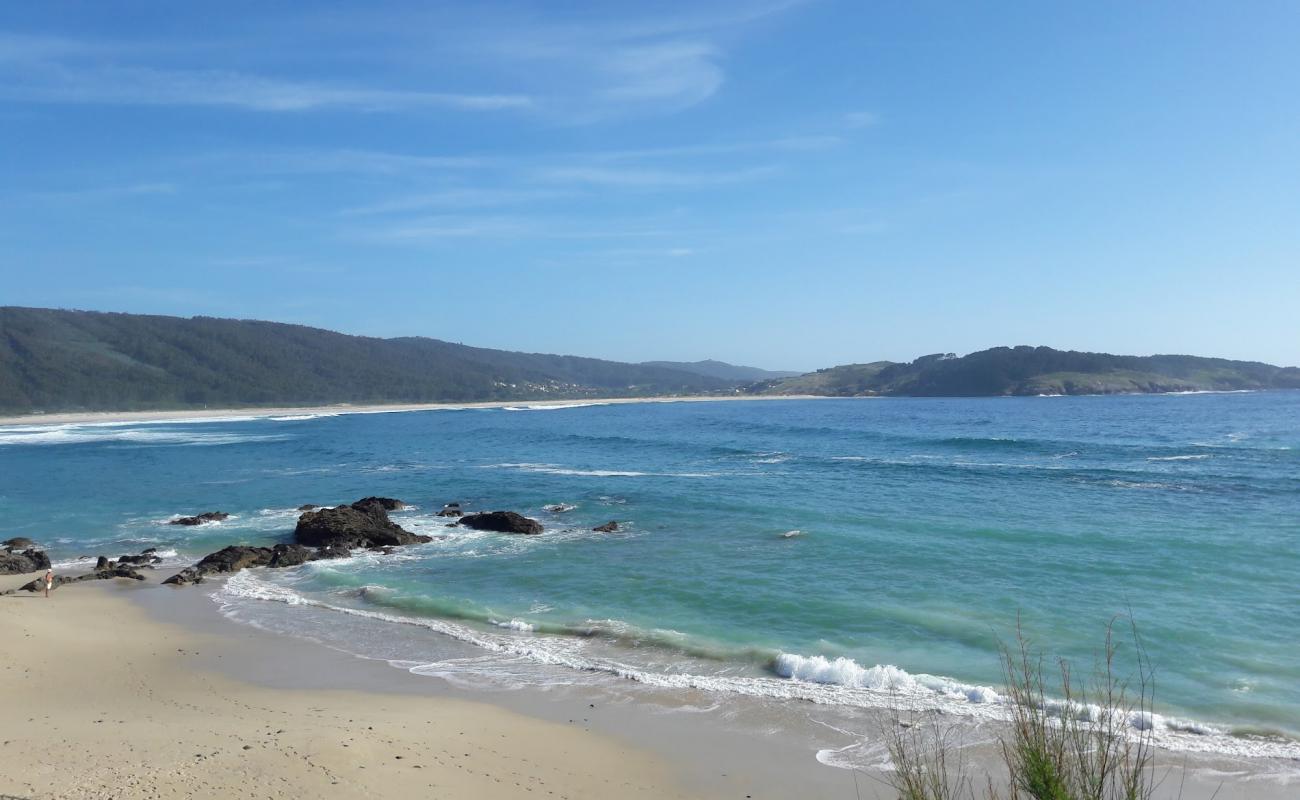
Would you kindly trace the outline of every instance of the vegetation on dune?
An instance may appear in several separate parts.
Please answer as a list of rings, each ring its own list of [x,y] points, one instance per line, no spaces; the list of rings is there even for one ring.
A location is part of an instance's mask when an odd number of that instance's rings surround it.
[[[1016,646],[1003,648],[1004,689],[1011,720],[999,739],[1003,773],[979,776],[980,793],[991,800],[1004,796],[1012,800],[1149,800],[1156,788],[1152,718],[1154,675],[1135,626],[1130,623],[1133,665],[1131,678],[1120,675],[1113,621],[1106,631],[1105,645],[1090,681],[1077,679],[1068,661],[1058,660],[1059,680],[1049,693],[1042,655],[1033,652],[1023,634],[1018,634]],[[884,736],[894,768],[886,778],[902,800],[976,800],[977,779],[963,755],[960,729],[933,716],[920,722],[905,720],[896,712],[887,723]]]

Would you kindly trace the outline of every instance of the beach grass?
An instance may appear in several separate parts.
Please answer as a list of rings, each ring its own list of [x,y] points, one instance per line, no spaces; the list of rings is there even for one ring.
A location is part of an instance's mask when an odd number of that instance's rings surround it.
[[[1046,657],[1032,645],[1019,624],[1014,644],[1003,644],[1004,699],[1010,715],[1009,725],[1000,736],[1001,774],[975,775],[963,754],[960,728],[935,714],[906,719],[897,710],[886,723],[885,740],[893,766],[886,778],[901,800],[961,800],[978,796],[1016,800],[1149,800],[1156,790],[1152,712],[1154,674],[1137,628],[1130,618],[1114,618],[1106,627],[1104,645],[1088,678],[1079,678],[1068,659],[1055,658],[1055,674],[1050,680]],[[1129,668],[1120,668],[1117,626],[1126,619]]]

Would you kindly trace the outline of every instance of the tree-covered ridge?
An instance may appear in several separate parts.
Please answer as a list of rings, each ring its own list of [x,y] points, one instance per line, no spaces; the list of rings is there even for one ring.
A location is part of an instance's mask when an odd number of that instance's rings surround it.
[[[814,394],[834,396],[894,395],[899,396],[974,396],[1143,393],[1187,391],[1244,390],[1300,388],[1300,368],[1283,368],[1263,363],[1180,355],[1128,356],[1060,350],[1046,347],[997,347],[960,357],[949,354],[932,354],[908,363],[879,362],[832,367],[799,377],[755,386],[752,390],[767,394]]]
[[[729,391],[733,383],[678,370],[569,356],[517,353],[476,348],[425,338],[383,339],[348,335],[299,325],[202,317],[193,318],[9,307],[0,307],[0,409],[9,412],[73,410],[115,410],[350,403],[451,402],[603,396],[632,396]]]

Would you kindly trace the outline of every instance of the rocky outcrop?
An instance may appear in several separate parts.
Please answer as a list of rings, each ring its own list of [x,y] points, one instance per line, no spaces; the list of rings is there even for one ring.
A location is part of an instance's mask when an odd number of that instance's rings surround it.
[[[353,507],[362,507],[374,505],[378,505],[385,511],[398,511],[407,508],[408,504],[396,499],[383,497],[375,497],[367,497],[353,503]]]
[[[303,504],[296,509],[303,512],[308,511],[312,511],[316,510],[320,508],[320,506],[313,504]]]
[[[277,544],[272,549],[272,554],[267,566],[274,568],[297,566],[313,560],[317,560],[321,557],[319,552],[299,544]]]
[[[195,526],[209,523],[222,521],[228,519],[230,515],[226,512],[214,511],[212,512],[205,512],[194,516],[182,517],[171,520],[168,524],[186,526]]]
[[[465,516],[461,518],[460,524],[475,529],[519,534],[534,535],[542,533],[543,529],[542,525],[536,521],[511,511],[493,511]]]
[[[617,521],[612,520],[604,524],[597,526],[592,529],[593,532],[598,532],[607,533],[619,531],[620,527]]]
[[[392,522],[387,516],[388,504],[402,504],[398,501],[383,498],[366,498],[351,505],[306,512],[300,516],[294,534],[295,543],[311,547],[368,548],[378,546],[397,546],[431,541],[430,537],[409,532]]]
[[[463,512],[459,502],[453,502],[445,505],[436,515],[440,517],[461,517]]]
[[[55,575],[51,584],[51,589],[55,589],[68,584],[96,580],[101,580],[117,578],[124,578],[136,580],[145,580],[145,576],[128,566],[112,566],[105,569],[98,569],[92,572],[77,576]],[[11,594],[15,591],[42,592],[45,588],[45,581],[43,576],[22,585],[18,590],[11,590],[3,594]]]
[[[31,549],[35,546],[35,542],[29,538],[23,537],[14,537],[0,543],[0,547],[10,551]]]
[[[32,548],[18,552],[7,550],[0,553],[0,575],[21,574],[49,569],[51,565],[50,561],[45,552]]]

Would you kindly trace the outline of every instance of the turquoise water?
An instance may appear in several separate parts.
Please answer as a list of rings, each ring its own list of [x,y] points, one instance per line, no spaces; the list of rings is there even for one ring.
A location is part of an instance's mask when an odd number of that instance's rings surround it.
[[[163,424],[0,428],[0,512],[5,534],[37,538],[60,560],[161,546],[179,563],[228,543],[286,541],[301,503],[333,504],[380,493],[415,505],[393,518],[408,528],[443,537],[399,554],[240,574],[217,594],[228,613],[289,631],[348,626],[350,647],[394,647],[411,623],[448,641],[446,652],[393,651],[404,665],[434,673],[504,670],[519,680],[581,680],[583,675],[840,705],[871,705],[899,692],[963,713],[997,715],[998,641],[1014,635],[1017,614],[1036,644],[1090,666],[1110,618],[1132,610],[1157,673],[1157,726],[1173,740],[1240,753],[1260,743],[1227,734],[1300,732],[1300,392],[1119,397],[777,401],[612,405],[263,418]],[[449,528],[433,513],[452,500],[474,509],[514,508],[544,522],[543,536],[519,537]],[[236,515],[227,522],[192,530],[164,524],[172,516],[216,509]],[[588,530],[612,518],[625,527],[613,535]]]

